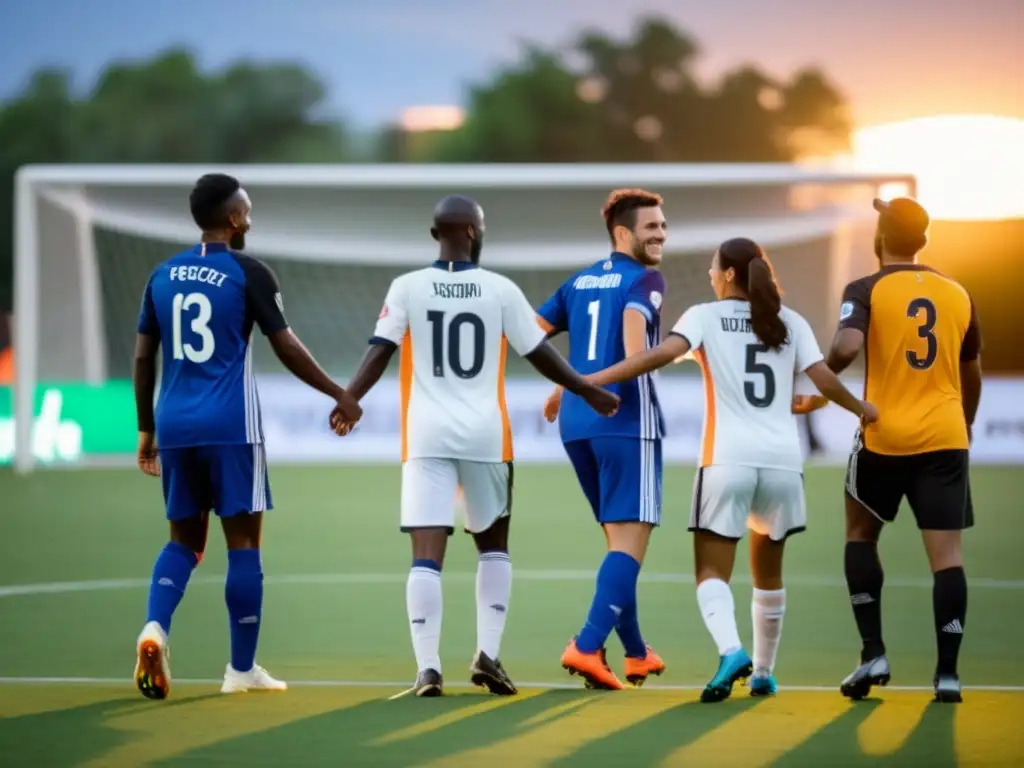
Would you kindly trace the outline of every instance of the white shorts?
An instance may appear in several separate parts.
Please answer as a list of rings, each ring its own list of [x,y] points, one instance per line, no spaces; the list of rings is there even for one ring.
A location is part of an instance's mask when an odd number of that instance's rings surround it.
[[[511,513],[513,477],[512,463],[491,463],[445,458],[415,458],[404,461],[402,469],[401,515],[401,531],[407,532],[413,529],[439,527],[455,531],[456,497],[461,488],[464,501],[464,529],[474,534],[486,531],[499,519]]]
[[[777,542],[806,528],[807,519],[802,472],[744,466],[714,465],[698,469],[695,484],[689,531],[710,531],[723,537],[739,540],[747,529],[769,537]]]

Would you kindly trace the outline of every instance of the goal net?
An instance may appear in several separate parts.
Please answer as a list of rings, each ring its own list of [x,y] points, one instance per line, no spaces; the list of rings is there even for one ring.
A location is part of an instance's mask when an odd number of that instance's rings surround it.
[[[805,315],[823,341],[832,330],[842,284],[870,269],[871,200],[887,183],[912,188],[913,178],[813,171],[789,166],[548,166],[266,166],[227,168],[243,182],[253,201],[253,226],[246,251],[266,261],[279,276],[289,322],[327,370],[344,382],[362,357],[390,280],[402,272],[431,262],[437,249],[428,232],[434,202],[447,193],[466,193],[481,201],[488,220],[482,264],[510,276],[538,306],[572,273],[610,250],[599,211],[609,189],[622,186],[651,188],[664,195],[670,234],[662,267],[668,286],[663,313],[667,325],[689,305],[711,298],[707,270],[715,246],[726,237],[745,235],[767,247],[790,305]],[[165,258],[194,244],[196,234],[187,209],[188,190],[206,168],[175,166],[26,167],[18,176],[17,202],[15,347],[17,379],[15,410],[17,467],[24,470],[58,450],[29,430],[40,418],[40,390],[56,382],[104,386],[130,379],[136,320],[141,294],[151,270]],[[282,371],[267,344],[257,341],[254,350],[256,372],[271,381]],[[510,380],[536,376],[528,365],[512,355],[507,365]]]

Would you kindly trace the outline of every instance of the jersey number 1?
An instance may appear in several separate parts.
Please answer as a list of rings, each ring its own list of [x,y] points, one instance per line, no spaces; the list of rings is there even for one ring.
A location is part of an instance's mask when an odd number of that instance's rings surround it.
[[[600,300],[593,300],[587,305],[587,310],[590,320],[590,325],[588,345],[588,361],[592,361],[596,359],[597,334],[599,318],[600,304]]]
[[[212,315],[212,304],[205,294],[196,292],[188,294],[177,293],[173,298],[172,309],[172,351],[174,359],[179,360],[187,359],[195,363],[205,363],[213,356],[215,348],[215,340],[209,325]],[[198,313],[190,322],[191,330],[198,335],[201,343],[198,348],[182,340],[182,315],[193,307],[197,307]]]
[[[448,324],[447,365],[458,378],[467,379],[476,377],[482,369],[484,362],[484,345],[485,331],[482,318],[466,311],[455,315]],[[444,341],[445,327],[445,312],[437,310],[427,311],[427,317],[432,327],[432,364],[434,376],[442,378],[445,374],[445,345]],[[472,358],[468,368],[463,367],[461,357],[461,331],[467,324],[473,329]]]

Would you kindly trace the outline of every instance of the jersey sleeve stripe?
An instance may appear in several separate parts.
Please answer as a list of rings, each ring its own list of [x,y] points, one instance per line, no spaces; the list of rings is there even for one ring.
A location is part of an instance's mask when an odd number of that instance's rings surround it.
[[[536,317],[536,321],[539,327],[547,334],[551,334],[556,330],[554,326],[542,316],[538,314]]]
[[[652,316],[648,308],[639,302],[631,302],[627,303],[625,309],[630,309],[635,310],[644,315],[648,322],[652,322]]]
[[[400,347],[399,377],[400,395],[401,460],[404,462],[408,457],[408,446],[409,442],[408,433],[408,414],[413,378],[413,352],[411,334],[408,329]]]
[[[713,464],[716,426],[715,392],[713,380],[709,364],[704,349],[694,350],[694,356],[700,367],[702,374],[705,398],[705,409],[700,466],[705,467]]]
[[[371,345],[392,346],[392,347],[396,346],[394,342],[389,339],[379,336],[375,336],[370,339],[368,343]]]
[[[503,334],[500,343],[497,385],[497,393],[500,415],[502,423],[502,462],[513,462],[513,446],[512,431],[506,401],[505,376],[507,357],[507,339]]]

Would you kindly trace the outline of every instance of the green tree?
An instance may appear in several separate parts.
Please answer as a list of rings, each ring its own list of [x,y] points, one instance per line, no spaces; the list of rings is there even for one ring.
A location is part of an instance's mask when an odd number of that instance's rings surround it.
[[[574,48],[586,64],[574,72],[559,53],[529,45],[522,60],[471,91],[465,126],[452,133],[435,158],[442,160],[497,162],[787,162],[805,154],[843,149],[849,145],[850,124],[843,96],[819,69],[800,70],[787,82],[778,82],[752,64],[727,73],[711,88],[701,88],[692,74],[700,50],[695,40],[662,18],[643,18],[630,39],[621,42],[593,30],[581,35]]]
[[[0,310],[11,305],[12,178],[17,168],[28,163],[94,162],[99,163],[226,163],[337,162],[346,159],[346,137],[339,124],[315,118],[315,111],[326,93],[316,77],[298,65],[238,63],[220,72],[201,72],[189,51],[172,50],[140,63],[118,63],[107,67],[89,93],[80,99],[72,93],[66,72],[50,70],[39,71],[20,95],[0,108]]]

